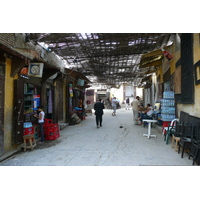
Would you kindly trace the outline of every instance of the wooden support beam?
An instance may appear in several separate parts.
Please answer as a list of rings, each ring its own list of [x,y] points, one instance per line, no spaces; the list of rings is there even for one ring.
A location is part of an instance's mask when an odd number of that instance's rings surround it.
[[[25,67],[25,60],[16,56],[13,56],[12,54],[11,61],[11,71],[10,76],[13,77],[17,74],[16,73],[20,72],[20,70],[21,70],[24,65]]]
[[[162,64],[162,60],[158,60],[158,61],[151,62],[144,65],[141,65],[140,68],[144,68],[153,66],[157,66]]]

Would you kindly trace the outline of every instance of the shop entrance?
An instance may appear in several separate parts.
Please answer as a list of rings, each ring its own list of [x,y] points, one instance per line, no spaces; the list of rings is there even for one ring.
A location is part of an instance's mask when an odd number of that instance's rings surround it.
[[[39,87],[37,87],[32,83],[25,82],[22,80],[17,79],[19,80],[15,80],[14,97],[14,108],[15,106],[14,113],[14,120],[15,124],[14,133],[14,143],[19,144],[23,142],[23,131],[25,127],[24,126],[24,122],[31,122],[31,127],[33,124],[37,124],[37,120],[34,116],[34,115],[37,111],[37,106],[39,106],[40,105],[41,97],[40,98],[41,91]],[[37,139],[38,135],[34,130],[35,134],[35,139]]]
[[[0,157],[3,153],[4,145],[4,88],[5,84],[4,71],[4,66],[0,64]]]

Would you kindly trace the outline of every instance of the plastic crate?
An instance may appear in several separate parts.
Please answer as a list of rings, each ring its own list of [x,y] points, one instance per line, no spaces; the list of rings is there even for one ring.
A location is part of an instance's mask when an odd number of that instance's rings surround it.
[[[53,120],[51,119],[44,119],[44,126],[46,126],[53,123]]]
[[[50,132],[50,133],[43,135],[45,136],[45,140],[53,140],[57,139],[57,137],[55,133],[56,132]]]
[[[45,124],[43,129],[44,131],[44,135],[46,140],[54,140],[58,138],[59,136],[60,138],[60,129],[58,124],[57,123],[53,124],[47,124],[45,127]]]
[[[50,125],[46,127],[44,127],[43,131],[44,129],[44,135],[46,140],[55,140],[56,138],[55,129],[53,125],[50,126]]]
[[[59,131],[55,131],[55,135],[56,139],[60,137],[60,131],[58,130]]]
[[[26,135],[34,134],[34,127],[29,127],[31,128],[24,128],[23,130],[23,134]]]
[[[52,123],[51,125],[45,126],[43,127],[43,131],[49,133],[47,132],[51,132],[54,131],[54,127]]]
[[[53,124],[54,128],[60,129],[59,128],[59,124],[58,123],[55,123]]]

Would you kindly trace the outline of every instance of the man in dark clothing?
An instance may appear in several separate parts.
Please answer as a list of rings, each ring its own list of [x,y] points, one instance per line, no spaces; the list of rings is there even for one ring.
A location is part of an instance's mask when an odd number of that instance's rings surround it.
[[[105,108],[103,103],[101,103],[101,99],[97,99],[99,100],[94,104],[94,108],[96,117],[96,123],[98,129],[100,124],[100,127],[102,127],[102,121],[103,109]]]

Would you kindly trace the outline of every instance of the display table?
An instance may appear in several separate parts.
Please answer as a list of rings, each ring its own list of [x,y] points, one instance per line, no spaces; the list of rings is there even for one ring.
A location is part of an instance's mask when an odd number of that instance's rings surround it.
[[[151,135],[151,123],[156,122],[157,122],[157,120],[145,119],[143,119],[143,122],[147,122],[148,124],[148,134],[143,134],[143,136],[147,136],[148,138],[152,137],[156,137],[156,135]]]

